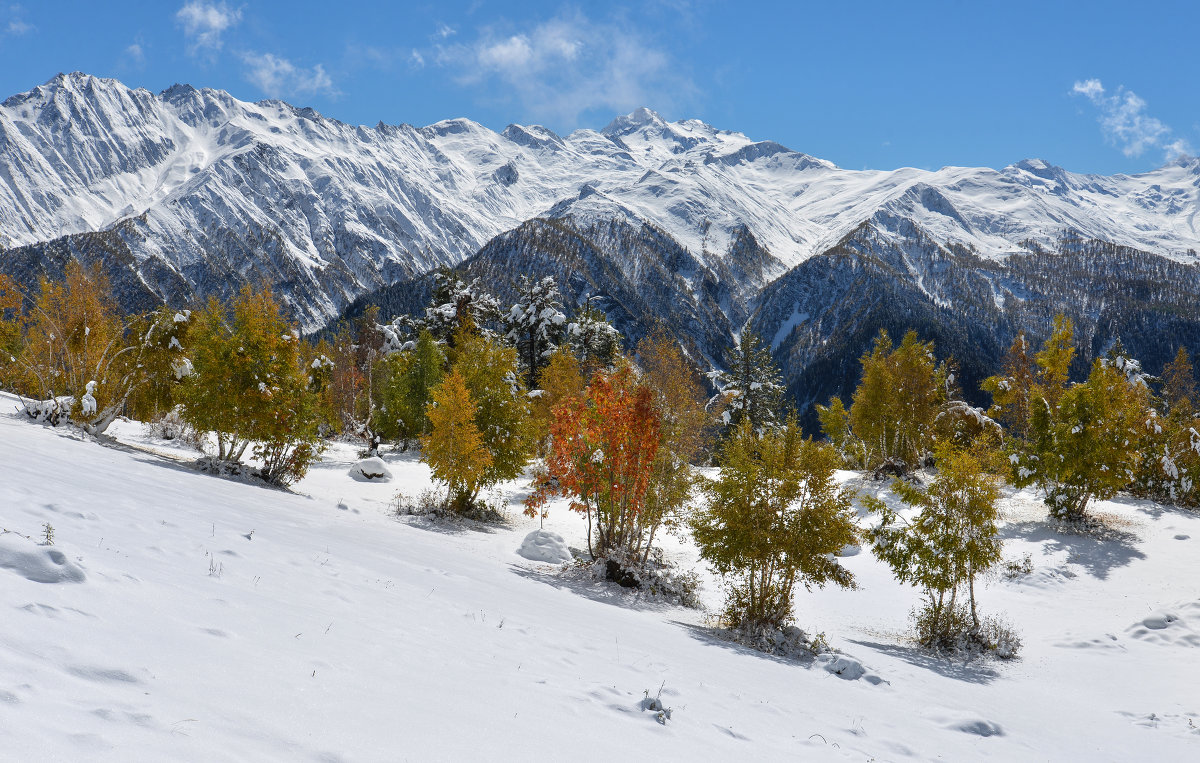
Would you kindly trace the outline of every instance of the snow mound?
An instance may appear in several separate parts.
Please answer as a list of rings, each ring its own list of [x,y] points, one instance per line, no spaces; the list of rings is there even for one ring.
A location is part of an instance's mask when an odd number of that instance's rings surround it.
[[[845,680],[857,680],[865,675],[866,671],[862,664],[858,660],[842,655],[838,655],[824,664],[824,669],[829,672]]]
[[[42,583],[81,583],[87,578],[81,567],[69,560],[65,553],[55,547],[38,545],[31,540],[10,533],[0,537],[0,569],[9,569],[31,581]]]
[[[1147,616],[1127,629],[1130,636],[1143,641],[1167,645],[1176,645],[1188,647],[1200,647],[1200,636],[1189,622],[1200,622],[1200,599],[1166,610],[1160,610]]]
[[[355,480],[361,482],[390,482],[394,476],[379,457],[372,457],[359,461],[350,468],[349,475]]]
[[[529,560],[554,564],[569,562],[573,557],[561,535],[540,528],[528,534],[524,539],[517,550],[517,554]]]
[[[844,680],[855,681],[862,679],[873,685],[878,685],[886,682],[881,677],[873,673],[869,673],[867,669],[860,660],[849,655],[834,653],[823,653],[817,657],[817,661],[828,672]]]

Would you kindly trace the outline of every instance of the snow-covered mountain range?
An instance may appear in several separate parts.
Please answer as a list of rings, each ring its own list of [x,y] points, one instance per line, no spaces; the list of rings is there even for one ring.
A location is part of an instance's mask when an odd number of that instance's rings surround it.
[[[1035,159],[1001,169],[947,167],[940,170],[853,171],[784,147],[692,120],[669,123],[647,108],[616,119],[601,131],[582,129],[562,137],[542,127],[511,125],[499,134],[463,118],[419,128],[406,125],[351,126],[278,101],[242,102],[224,92],[177,85],[158,94],[76,72],[7,99],[0,108],[0,245],[12,250],[74,234],[109,231],[113,257],[133,269],[148,292],[161,298],[226,292],[244,282],[277,284],[307,327],[316,327],[362,294],[440,266],[462,262],[494,237],[534,217],[621,218],[652,224],[672,237],[702,264],[715,269],[745,227],[773,258],[764,276],[769,280],[834,246],[865,220],[912,221],[938,243],[968,246],[984,258],[1001,258],[1034,243],[1050,247],[1068,227],[1084,235],[1185,261],[1200,243],[1200,161],[1188,158],[1144,174],[1106,177],[1071,173]],[[70,242],[67,250],[87,253],[87,242]]]
[[[1003,169],[946,167],[938,170],[857,171],[695,120],[669,122],[643,107],[599,130],[582,129],[562,137],[543,127],[511,125],[499,133],[463,118],[416,126],[352,126],[279,101],[241,102],[225,92],[177,85],[157,94],[77,72],[60,76],[0,104],[0,268],[26,283],[60,271],[70,257],[105,267],[127,308],[229,296],[242,285],[271,285],[305,328],[312,331],[368,303],[410,310],[428,291],[428,273],[439,266],[459,266],[503,293],[520,274],[555,276],[571,302],[595,294],[631,340],[654,324],[668,327],[702,365],[721,365],[724,353],[746,327],[768,338],[801,407],[851,384],[859,354],[878,328],[915,326],[964,363],[965,382],[989,371],[1017,330],[1027,329],[1035,339],[1059,310],[1081,325],[1081,364],[1118,336],[1154,368],[1180,343],[1200,351],[1200,159],[1185,157],[1149,173],[1107,176],[1072,173],[1039,160],[1024,160]]]

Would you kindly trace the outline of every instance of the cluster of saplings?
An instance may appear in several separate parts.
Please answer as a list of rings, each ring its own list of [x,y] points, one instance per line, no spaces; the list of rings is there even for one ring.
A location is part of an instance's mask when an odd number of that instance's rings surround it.
[[[856,584],[837,558],[839,551],[866,540],[900,580],[921,587],[924,603],[915,616],[919,641],[933,648],[981,647],[1012,655],[1018,642],[1005,629],[976,613],[975,582],[1001,559],[997,506],[1003,481],[1039,486],[1054,518],[1084,522],[1089,502],[1124,491],[1188,505],[1200,504],[1200,437],[1195,428],[1196,393],[1190,360],[1184,350],[1157,380],[1118,347],[1094,365],[1086,382],[1071,384],[1067,375],[1074,354],[1071,324],[1063,318],[1038,353],[1017,337],[1000,374],[984,382],[995,403],[987,412],[962,401],[950,360],[938,361],[932,345],[910,332],[897,347],[884,332],[862,360],[862,378],[848,409],[839,398],[818,409],[826,442],[802,436],[795,415],[783,413],[781,377],[762,341],[748,333],[731,353],[730,370],[710,375],[713,397],[677,343],[658,331],[624,354],[620,334],[589,304],[568,319],[553,280],[523,281],[518,301],[505,310],[476,284],[443,273],[424,316],[380,324],[373,312],[318,343],[302,341],[269,292],[245,289],[227,306],[213,300],[193,311],[164,308],[131,319],[117,311],[104,277],[71,264],[62,282],[44,281],[28,293],[0,280],[0,338],[4,351],[0,382],[26,396],[29,415],[101,433],[122,411],[142,420],[181,421],[216,445],[209,466],[232,471],[251,456],[259,477],[284,486],[303,475],[330,436],[358,436],[372,455],[386,442],[419,447],[436,480],[445,487],[445,510],[478,517],[487,488],[519,475],[534,458],[543,464],[525,511],[543,518],[555,498],[587,517],[588,551],[622,581],[653,564],[660,533],[685,528],[726,584],[725,624],[748,633],[777,632],[792,621],[795,587]],[[916,516],[869,497],[863,502],[880,520],[863,532],[834,470],[852,468],[903,477],[924,466],[936,469],[928,483],[897,479],[893,492]],[[719,464],[716,479],[701,478],[693,465]]]

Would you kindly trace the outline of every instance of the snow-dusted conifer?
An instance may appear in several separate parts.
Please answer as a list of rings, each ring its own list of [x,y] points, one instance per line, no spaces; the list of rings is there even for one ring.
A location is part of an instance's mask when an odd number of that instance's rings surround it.
[[[605,314],[589,301],[568,324],[566,330],[568,344],[571,350],[579,360],[584,378],[588,379],[598,370],[611,367],[620,350],[621,342],[621,334],[608,320]]]
[[[557,285],[552,277],[546,277],[537,282],[523,275],[519,289],[519,299],[504,316],[504,322],[508,330],[505,338],[517,348],[525,374],[527,388],[533,389],[537,388],[541,372],[562,340],[566,329],[566,317],[562,309],[561,297]]]
[[[742,335],[741,340],[731,351],[729,370],[712,372],[710,376],[720,391],[711,403],[722,402],[724,423],[731,429],[737,427],[744,418],[748,418],[754,430],[760,433],[767,428],[777,425],[780,420],[780,406],[784,389],[781,374],[770,353],[769,347],[755,334],[747,332]]]
[[[447,358],[428,330],[421,330],[415,343],[411,349],[387,355],[380,361],[377,373],[377,406],[372,419],[372,429],[386,439],[409,439],[428,434],[430,425],[426,411],[432,389],[443,380]]]
[[[453,344],[455,335],[461,330],[476,331],[486,336],[492,335],[491,328],[500,318],[500,309],[498,301],[484,289],[477,279],[465,280],[453,271],[439,271],[435,276],[435,286],[430,305],[426,307],[423,319],[416,328],[426,328],[438,341]]]

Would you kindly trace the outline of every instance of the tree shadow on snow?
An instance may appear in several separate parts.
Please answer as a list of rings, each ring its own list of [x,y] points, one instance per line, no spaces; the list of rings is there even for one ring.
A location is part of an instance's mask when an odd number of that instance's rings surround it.
[[[865,647],[901,660],[919,668],[925,669],[951,679],[978,684],[989,684],[999,677],[1000,673],[983,660],[963,661],[937,655],[917,645],[887,644],[876,642],[847,639],[852,643]]]
[[[1147,516],[1154,521],[1167,517],[1195,519],[1200,516],[1196,511],[1174,505],[1158,503],[1151,500],[1124,496],[1119,496],[1108,500],[1108,502],[1128,507],[1139,513]]]
[[[1098,522],[1083,529],[1078,529],[1057,525],[1044,521],[1023,521],[1003,524],[998,535],[1004,539],[1018,539],[1034,543],[1041,543],[1048,552],[1066,551],[1068,555],[1067,562],[1079,565],[1095,578],[1105,580],[1113,570],[1147,557],[1134,544],[1140,539],[1134,533]]]
[[[694,639],[706,645],[722,648],[733,653],[756,658],[780,664],[800,666],[806,668],[812,666],[816,659],[816,655],[796,655],[774,654],[756,649],[720,635],[719,630],[711,627],[673,620],[672,623],[682,628]]]
[[[516,564],[510,564],[510,571],[517,575],[530,580],[557,588],[566,590],[593,601],[639,611],[665,611],[678,609],[677,605],[660,599],[648,598],[637,589],[625,588],[612,581],[598,580],[587,575],[584,570],[577,568],[568,568],[565,572],[561,567],[549,565],[539,568],[531,568]]]

